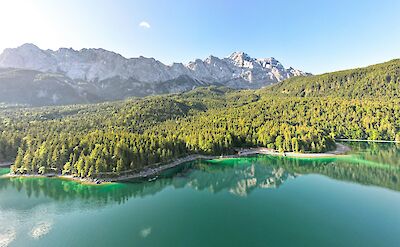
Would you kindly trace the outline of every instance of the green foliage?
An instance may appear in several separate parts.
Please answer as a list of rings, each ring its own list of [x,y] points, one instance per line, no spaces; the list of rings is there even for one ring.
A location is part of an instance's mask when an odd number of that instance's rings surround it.
[[[240,91],[217,87],[201,88],[185,93],[89,105],[78,105],[36,108],[0,108],[0,161],[15,159],[12,169],[15,173],[27,173],[32,174],[53,172],[81,177],[115,176],[125,171],[137,171],[150,166],[156,166],[187,155],[199,153],[216,155],[233,153],[235,147],[248,147],[263,146],[281,151],[312,152],[321,152],[334,149],[334,138],[400,140],[400,100],[387,98],[383,101],[370,96],[397,96],[398,85],[399,59],[387,63],[366,68],[332,73],[319,76],[290,79],[274,87],[260,90],[244,90]],[[297,97],[300,96],[328,96],[328,91],[330,97]]]
[[[329,96],[338,97],[354,98],[379,97],[380,99],[387,98],[395,98],[400,96],[400,59],[396,59],[385,63],[374,65],[368,67],[341,71],[308,77],[293,77],[269,88],[262,91],[267,91],[276,94],[292,96],[309,97]]]

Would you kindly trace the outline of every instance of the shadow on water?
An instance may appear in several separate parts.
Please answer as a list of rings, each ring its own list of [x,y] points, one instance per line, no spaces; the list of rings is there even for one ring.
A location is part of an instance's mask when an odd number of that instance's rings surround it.
[[[191,162],[161,173],[156,180],[150,182],[146,181],[131,181],[130,183],[89,186],[70,181],[53,178],[0,178],[0,192],[10,190],[21,192],[28,198],[44,198],[62,202],[81,202],[83,208],[99,207],[109,204],[121,204],[132,198],[141,198],[158,193],[168,187],[179,188],[188,187],[201,191],[207,191],[211,193],[217,193],[221,191],[227,191],[238,196],[245,196],[257,189],[276,188],[283,184],[286,180],[304,174],[321,174],[335,179],[367,185],[372,185],[400,191],[400,146],[393,144],[385,144],[349,143],[353,150],[351,155],[338,158],[298,159],[281,157],[259,156],[245,158]],[[7,205],[4,200],[0,200],[0,207],[4,209]],[[44,203],[39,199],[36,203]]]

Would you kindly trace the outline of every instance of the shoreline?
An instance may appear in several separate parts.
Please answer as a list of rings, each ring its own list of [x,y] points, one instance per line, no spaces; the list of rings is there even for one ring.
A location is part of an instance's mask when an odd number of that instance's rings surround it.
[[[352,150],[347,146],[336,142],[336,149],[334,150],[322,153],[309,153],[287,152],[282,153],[277,151],[266,148],[253,148],[241,149],[237,154],[221,156],[196,155],[189,155],[184,158],[178,159],[170,163],[154,168],[147,169],[135,174],[124,176],[120,176],[112,179],[108,182],[115,182],[126,181],[132,179],[137,179],[150,177],[155,175],[162,171],[172,168],[184,163],[196,160],[203,160],[226,159],[237,158],[249,156],[262,154],[263,155],[267,155],[287,157],[298,158],[330,158],[339,156],[343,155]]]
[[[49,174],[41,175],[37,174],[31,175],[23,175],[7,174],[2,176],[14,178],[17,177],[33,177],[56,178],[73,181],[83,184],[92,185],[100,185],[126,181],[136,179],[142,179],[152,177],[165,170],[175,167],[184,163],[199,160],[228,159],[244,157],[262,154],[263,155],[268,155],[295,158],[330,158],[344,155],[351,150],[348,146],[338,143],[336,143],[336,148],[335,150],[322,153],[310,153],[288,152],[280,152],[270,149],[261,147],[257,148],[251,148],[237,149],[238,154],[226,155],[208,155],[194,154],[181,158],[175,160],[163,165],[153,168],[144,169],[138,172],[133,170],[124,171],[120,173],[127,175],[121,175],[117,177],[101,178],[94,179],[74,177],[71,175],[63,175]],[[102,173],[102,175],[112,174],[110,173]]]
[[[377,140],[361,139],[336,139],[336,141],[351,142],[366,142],[383,143],[400,143],[400,141],[392,140]]]
[[[39,174],[14,174],[8,173],[10,174],[5,174],[1,176],[0,177],[13,178],[48,178],[53,179],[51,178],[76,182],[77,183],[85,185],[99,185],[112,184],[112,182],[110,181],[102,181],[102,179],[94,179],[84,178],[74,177],[71,175],[63,175],[47,174],[43,175]]]

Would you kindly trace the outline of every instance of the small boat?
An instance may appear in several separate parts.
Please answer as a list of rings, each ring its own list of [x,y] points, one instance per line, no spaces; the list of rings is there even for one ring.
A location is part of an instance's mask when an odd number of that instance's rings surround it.
[[[154,176],[156,177],[149,178],[148,181],[149,182],[155,181],[158,177],[159,176]]]

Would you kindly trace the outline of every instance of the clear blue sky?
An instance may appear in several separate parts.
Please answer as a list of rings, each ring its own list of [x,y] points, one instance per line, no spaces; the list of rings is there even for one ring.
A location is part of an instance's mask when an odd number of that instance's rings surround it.
[[[304,0],[262,0],[258,1],[212,0],[145,0],[141,1],[115,0],[66,0],[62,1],[48,0],[0,0],[0,50],[9,47],[15,47],[27,42],[36,44],[41,48],[72,47],[76,49],[87,47],[100,47],[117,52],[127,57],[143,56],[156,58],[165,63],[178,62],[187,62],[195,58],[204,58],[211,54],[222,57],[228,56],[233,51],[244,51],[254,57],[275,57],[286,66],[292,66],[313,73],[319,73],[373,64],[400,57],[400,1],[396,0]]]

